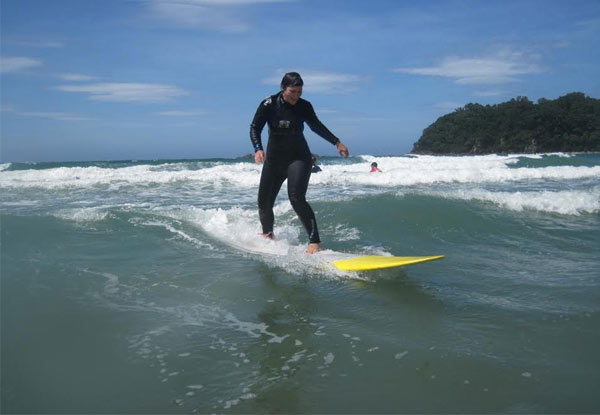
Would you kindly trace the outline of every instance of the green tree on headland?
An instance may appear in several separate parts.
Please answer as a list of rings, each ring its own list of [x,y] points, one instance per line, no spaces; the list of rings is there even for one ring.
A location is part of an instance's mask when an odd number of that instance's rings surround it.
[[[447,154],[452,153],[469,154],[558,152],[600,152],[600,100],[588,97],[582,93],[574,92],[553,100],[541,99],[535,104],[526,97],[517,97],[508,102],[490,106],[470,103],[452,113],[443,116],[424,130],[422,136],[414,145],[412,153],[420,153]]]

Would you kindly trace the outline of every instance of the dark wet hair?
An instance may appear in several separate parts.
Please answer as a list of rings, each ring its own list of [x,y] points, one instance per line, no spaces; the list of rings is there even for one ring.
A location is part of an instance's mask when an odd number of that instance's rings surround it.
[[[376,167],[379,165],[375,162],[372,162],[371,165],[371,167]]]
[[[281,86],[283,90],[284,89],[289,86],[303,86],[303,81],[299,73],[295,72],[289,72],[284,75],[284,76],[281,82]]]

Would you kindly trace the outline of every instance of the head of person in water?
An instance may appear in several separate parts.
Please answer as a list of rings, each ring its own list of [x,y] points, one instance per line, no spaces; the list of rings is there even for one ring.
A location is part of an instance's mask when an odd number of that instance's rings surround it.
[[[375,162],[372,162],[371,164],[371,168],[377,168],[378,166],[379,165]]]
[[[299,73],[295,72],[287,72],[283,77],[281,83],[281,87],[283,98],[286,102],[292,105],[296,104],[302,95],[303,81]]]

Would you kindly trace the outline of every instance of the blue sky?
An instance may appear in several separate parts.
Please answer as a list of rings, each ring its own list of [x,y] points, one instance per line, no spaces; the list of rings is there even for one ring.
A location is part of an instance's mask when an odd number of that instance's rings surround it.
[[[470,102],[496,104],[518,96],[553,99],[575,90],[600,99],[600,1],[516,1],[206,0],[1,0],[1,158],[2,162],[233,157],[252,152],[248,126],[261,99],[277,91],[284,72],[300,71],[305,81],[303,98],[312,102],[320,119],[356,154],[386,155],[408,153],[425,128],[440,116]],[[308,130],[306,136],[314,153],[334,155],[335,148]]]

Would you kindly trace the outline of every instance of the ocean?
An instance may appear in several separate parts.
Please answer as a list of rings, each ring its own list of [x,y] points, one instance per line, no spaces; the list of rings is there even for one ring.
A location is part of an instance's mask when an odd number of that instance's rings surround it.
[[[316,213],[325,254],[304,255],[307,237],[288,201],[285,183],[275,206],[275,241],[260,238],[256,201],[261,168],[248,159],[218,159],[50,163],[8,163],[0,165],[1,249],[1,413],[600,413],[600,154],[511,155],[479,156],[362,156],[318,159],[323,171],[312,175],[307,197]],[[338,271],[319,258],[331,251],[362,255],[446,255],[442,260],[409,267],[359,273]],[[371,161],[377,161],[383,173],[369,173]]]

